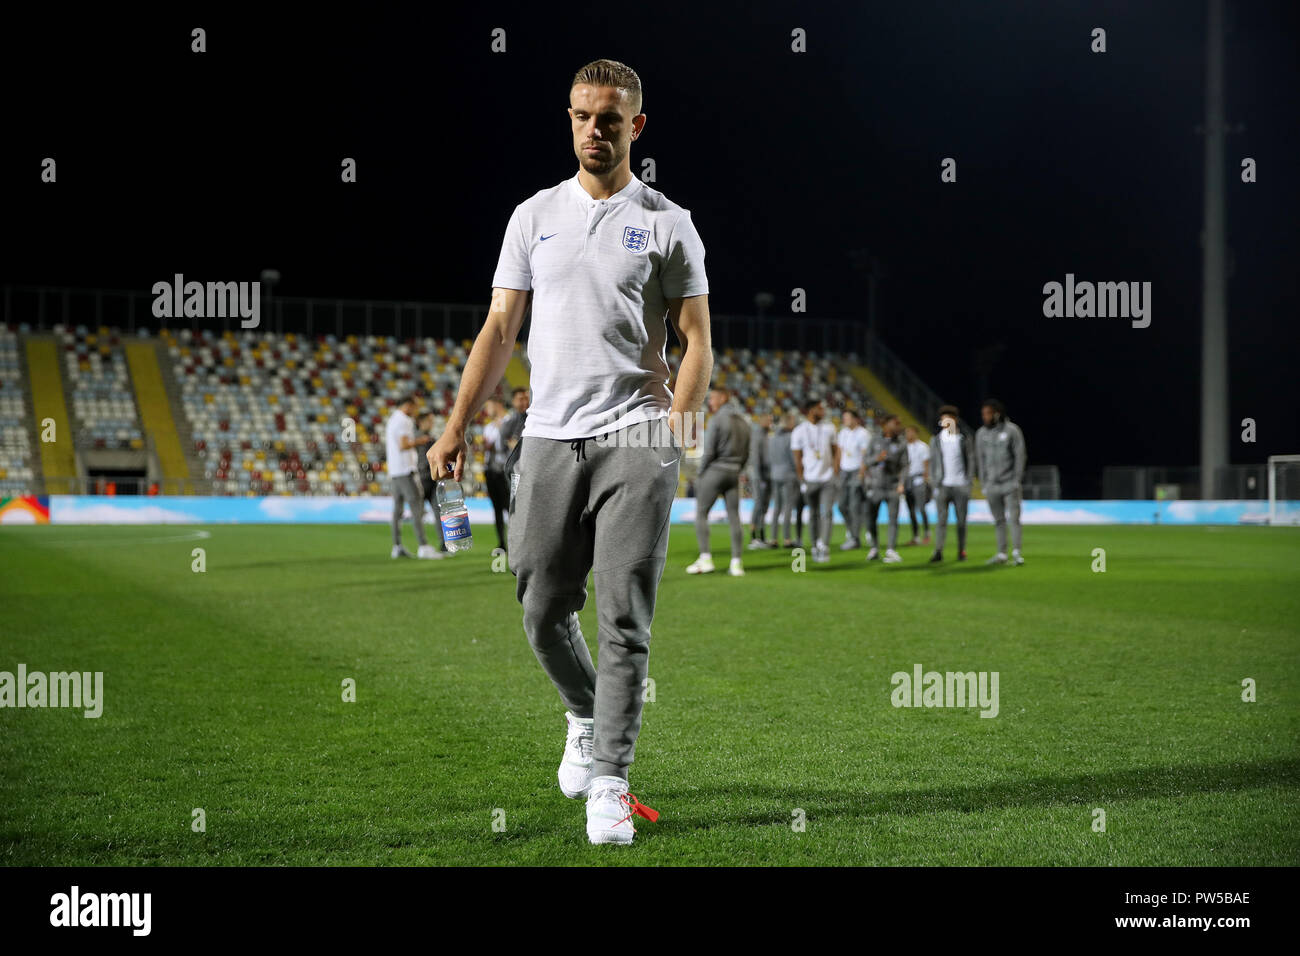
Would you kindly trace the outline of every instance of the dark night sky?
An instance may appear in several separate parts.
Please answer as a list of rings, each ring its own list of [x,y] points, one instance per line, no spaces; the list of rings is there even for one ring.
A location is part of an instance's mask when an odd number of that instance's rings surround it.
[[[7,100],[3,157],[4,282],[142,288],[178,270],[197,278],[254,278],[268,264],[283,271],[282,294],[486,302],[502,233],[513,205],[575,172],[565,109],[571,73],[596,56],[625,60],[642,75],[648,125],[632,156],[656,159],[659,189],[691,210],[707,249],[713,311],[748,313],[755,291],[807,289],[810,316],[865,318],[865,291],[845,252],[869,247],[889,268],[878,299],[881,336],[943,396],[977,416],[973,350],[994,342],[1007,346],[990,384],[1025,430],[1032,463],[1061,465],[1068,497],[1098,495],[1103,464],[1196,464],[1199,456],[1200,250],[1205,6],[1200,2],[988,2],[975,3],[630,5],[583,12],[579,5],[467,5],[468,10],[272,15],[175,11],[130,22],[120,14],[7,14],[0,45]],[[1228,240],[1236,263],[1229,283],[1231,448],[1234,463],[1300,451],[1295,321],[1300,312],[1297,4],[1230,1],[1227,52],[1228,121],[1247,127],[1227,141]],[[1123,320],[1044,319],[1041,287],[1070,271],[1080,279],[1153,282],[1153,325],[1138,331]],[[58,186],[37,182],[41,156],[58,159]],[[358,158],[359,183],[338,183],[340,157]],[[208,28],[209,53],[189,53],[189,29]],[[1240,157],[1258,160],[1259,183],[1239,182]],[[1241,445],[1238,421],[1257,419],[1259,443]],[[958,183],[940,183],[940,159],[957,159]],[[807,29],[808,53],[790,53],[791,28]],[[1107,29],[1108,53],[1090,53],[1090,31]],[[507,54],[489,51],[492,28],[507,29]]]

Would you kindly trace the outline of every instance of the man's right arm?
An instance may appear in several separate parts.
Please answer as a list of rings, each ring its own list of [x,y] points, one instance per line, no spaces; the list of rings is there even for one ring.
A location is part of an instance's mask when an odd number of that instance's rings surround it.
[[[458,481],[462,477],[467,451],[465,432],[469,424],[503,377],[521,327],[530,295],[527,291],[494,287],[491,308],[467,359],[454,406],[448,417],[444,431],[427,455],[432,476],[437,479],[451,474]]]

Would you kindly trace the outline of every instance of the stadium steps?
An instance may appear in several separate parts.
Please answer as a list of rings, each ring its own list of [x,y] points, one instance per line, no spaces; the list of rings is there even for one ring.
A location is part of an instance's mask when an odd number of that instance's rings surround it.
[[[31,448],[39,450],[42,446],[40,439],[39,420],[36,415],[31,386],[29,384],[28,393],[25,397],[26,427]],[[47,493],[45,489],[45,477],[41,453],[32,455],[29,463],[32,470],[32,493]],[[20,335],[18,343],[18,357],[20,382],[32,383],[32,379],[26,346],[27,336]]]
[[[517,344],[515,347],[505,372],[505,378],[511,390],[522,387],[527,389],[530,384],[530,370],[523,358],[523,347]]]
[[[184,493],[193,493],[191,481],[192,473],[183,448],[173,404],[164,380],[165,363],[159,361],[157,340],[127,342],[124,347],[140,419],[146,436],[152,441],[165,481],[170,488],[181,488]]]
[[[28,335],[24,347],[31,391],[32,417],[37,430],[35,447],[39,449],[40,469],[47,495],[75,493],[77,477],[73,425],[68,409],[66,386],[60,365],[60,349],[54,335]],[[40,442],[41,423],[48,418],[54,421],[55,442]]]
[[[195,449],[192,425],[184,409],[182,390],[175,374],[175,370],[169,351],[169,343],[162,339],[156,339],[156,356],[172,416],[189,471],[189,476],[193,479],[200,478],[205,475],[204,464]],[[188,493],[195,493],[192,484]]]
[[[905,426],[915,426],[922,440],[928,442],[932,436],[930,429],[915,416],[908,408],[903,405],[874,373],[864,366],[848,363],[847,369],[857,383],[869,393],[873,398],[886,412],[898,415]]]

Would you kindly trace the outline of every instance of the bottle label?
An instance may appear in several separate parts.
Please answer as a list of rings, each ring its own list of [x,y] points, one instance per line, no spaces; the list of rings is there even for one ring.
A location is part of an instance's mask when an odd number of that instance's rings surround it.
[[[471,537],[470,525],[467,514],[443,516],[441,520],[444,539],[454,541],[464,540]]]

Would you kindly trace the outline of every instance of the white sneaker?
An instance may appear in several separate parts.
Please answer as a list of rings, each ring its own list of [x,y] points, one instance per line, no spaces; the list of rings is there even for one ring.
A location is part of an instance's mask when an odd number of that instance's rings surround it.
[[[887,549],[882,563],[891,564],[902,563],[902,558],[893,548]]]
[[[587,832],[589,840],[592,844],[614,843],[619,844],[631,844],[635,831],[632,821],[633,815],[640,815],[653,822],[658,816],[657,812],[641,804],[628,790],[627,782],[616,776],[599,776],[591,781],[587,804]]]
[[[753,537],[748,544],[748,550],[761,550],[766,548],[766,544],[759,539]]]
[[[876,560],[879,556],[879,551],[877,547],[872,547],[867,554],[866,559],[868,561]]]
[[[594,720],[579,718],[566,711],[567,733],[563,757],[557,773],[560,789],[567,798],[576,799],[587,793],[593,761],[592,750],[594,735]]]
[[[1019,566],[1025,563],[1023,558],[1019,550],[1013,550],[1011,558],[1011,564]]]
[[[859,540],[851,538],[847,538],[841,545],[839,550],[846,551],[857,549],[861,546]]]
[[[430,545],[426,544],[419,547],[418,554],[418,559],[435,560],[441,559],[444,556]]]
[[[712,573],[715,569],[711,555],[701,555],[695,562],[687,567],[686,572],[690,574]]]
[[[745,573],[741,559],[737,558],[731,558],[728,574],[735,577],[744,576]]]
[[[400,545],[394,545],[392,549],[391,556],[393,559],[414,557]]]
[[[985,562],[988,565],[996,565],[1009,563],[1006,553],[999,552]]]

